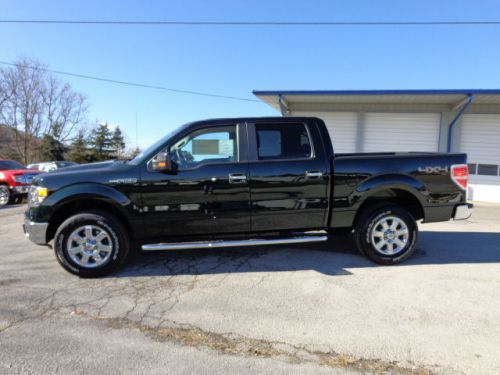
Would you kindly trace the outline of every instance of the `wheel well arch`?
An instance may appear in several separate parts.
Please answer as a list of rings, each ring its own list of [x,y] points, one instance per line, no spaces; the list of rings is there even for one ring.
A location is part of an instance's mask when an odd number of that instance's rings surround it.
[[[111,204],[102,200],[94,198],[87,198],[83,199],[78,199],[64,204],[57,208],[52,216],[47,230],[46,237],[47,242],[54,238],[56,232],[59,227],[65,220],[74,215],[83,211],[98,210],[107,212],[118,218],[125,227],[128,233],[132,236],[133,234],[132,227],[123,213]]]
[[[400,205],[408,209],[415,219],[416,220],[425,219],[425,214],[424,209],[418,198],[412,193],[403,189],[391,188],[389,189],[385,189],[367,197],[363,202],[358,209],[354,219],[354,224],[356,224],[359,218],[367,209],[375,205],[385,204],[383,203]]]

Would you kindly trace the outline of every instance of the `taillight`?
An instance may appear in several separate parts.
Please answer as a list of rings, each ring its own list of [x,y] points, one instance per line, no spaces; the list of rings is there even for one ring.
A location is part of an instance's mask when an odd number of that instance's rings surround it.
[[[460,187],[465,190],[467,189],[468,179],[468,166],[466,165],[452,165],[451,168],[451,176],[453,181]]]

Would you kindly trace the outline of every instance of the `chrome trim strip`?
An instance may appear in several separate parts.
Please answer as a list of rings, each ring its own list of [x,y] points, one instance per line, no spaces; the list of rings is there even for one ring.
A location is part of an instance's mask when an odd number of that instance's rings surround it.
[[[256,246],[267,245],[288,244],[316,242],[326,241],[329,236],[324,235],[322,236],[305,236],[288,238],[274,239],[249,239],[251,240],[214,241],[168,243],[150,244],[142,245],[142,250],[147,251],[170,250],[196,249],[209,248],[239,247],[246,246]]]
[[[306,171],[306,177],[313,178],[318,178],[323,176],[323,173],[320,171]]]
[[[472,204],[462,204],[457,206],[456,206],[453,218],[455,220],[464,220],[469,218],[472,214],[473,208]]]

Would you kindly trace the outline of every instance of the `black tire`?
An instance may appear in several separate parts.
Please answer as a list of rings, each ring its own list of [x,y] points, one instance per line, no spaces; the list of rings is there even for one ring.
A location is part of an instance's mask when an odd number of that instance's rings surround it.
[[[361,215],[357,221],[355,226],[354,237],[358,250],[369,259],[376,263],[386,265],[392,265],[400,263],[411,257],[415,251],[418,238],[418,227],[415,219],[411,213],[405,208],[401,206],[392,204],[382,204],[367,208]],[[390,228],[385,231],[383,225],[389,223]],[[405,232],[405,227],[408,234],[401,234]],[[394,224],[395,228],[391,229]],[[383,232],[383,236],[379,235]]]
[[[21,204],[23,201],[23,197],[18,195],[13,195],[10,197],[9,204]]]
[[[57,260],[66,271],[84,278],[91,278],[105,276],[119,269],[125,261],[128,255],[130,246],[128,234],[124,226],[119,219],[108,213],[100,211],[92,211],[78,214],[70,217],[59,226],[54,238],[54,249]],[[94,253],[100,253],[97,256],[99,260],[106,259],[102,264],[97,264],[96,256],[92,255],[88,255],[92,250],[84,254],[83,250],[76,250],[81,252],[71,256],[68,250],[68,244],[78,245],[81,238],[76,241],[70,240],[70,236],[76,232],[83,233],[87,236],[86,228],[90,228],[90,235],[94,237]],[[101,233],[105,233],[102,246],[110,246],[111,250],[103,253],[97,250],[96,239]],[[87,266],[83,266],[77,262],[84,263],[83,258],[86,255],[87,262]],[[78,246],[73,247],[75,250]],[[78,232],[80,230],[84,232]]]
[[[5,206],[10,202],[11,198],[11,196],[10,191],[8,186],[3,184],[0,184],[0,208],[1,208]]]

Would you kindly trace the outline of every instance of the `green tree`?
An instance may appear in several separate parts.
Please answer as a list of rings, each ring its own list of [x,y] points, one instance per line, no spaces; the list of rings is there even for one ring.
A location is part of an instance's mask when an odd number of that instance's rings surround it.
[[[142,152],[142,150],[138,147],[136,147],[128,153],[128,158],[132,159],[134,158]]]
[[[122,157],[124,150],[126,145],[125,144],[124,137],[120,128],[118,125],[115,129],[111,138],[111,148],[113,149],[114,155],[118,159]]]
[[[64,155],[66,148],[63,143],[59,141],[51,135],[47,134],[44,134],[37,147],[37,153],[40,161],[55,161],[64,160]]]
[[[79,163],[86,163],[94,161],[90,152],[89,151],[88,146],[87,137],[84,130],[80,129],[74,139],[73,139],[67,155],[67,159],[74,162]]]
[[[97,161],[101,161],[110,159],[113,150],[111,146],[112,142],[112,135],[107,122],[98,124],[97,128],[93,131],[93,135],[91,139],[90,145],[92,146],[94,156]]]

